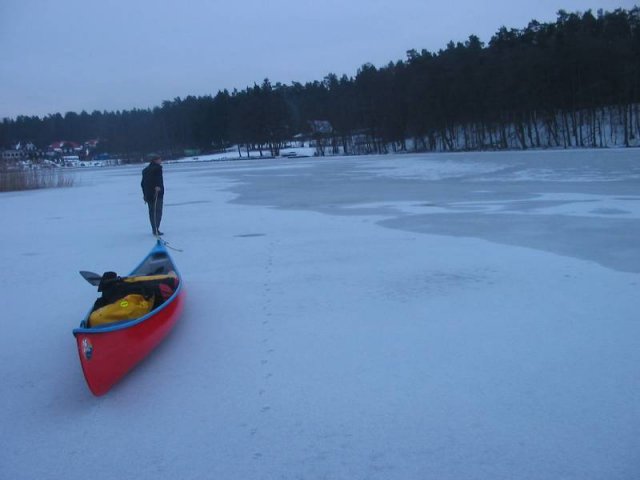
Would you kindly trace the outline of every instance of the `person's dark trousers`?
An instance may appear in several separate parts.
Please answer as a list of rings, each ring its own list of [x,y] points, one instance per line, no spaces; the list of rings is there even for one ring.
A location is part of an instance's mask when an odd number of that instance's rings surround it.
[[[147,203],[148,207],[149,214],[149,218],[153,233],[156,234],[159,229],[162,217],[163,205],[163,197],[159,197]],[[154,205],[155,207],[155,213],[154,210]]]

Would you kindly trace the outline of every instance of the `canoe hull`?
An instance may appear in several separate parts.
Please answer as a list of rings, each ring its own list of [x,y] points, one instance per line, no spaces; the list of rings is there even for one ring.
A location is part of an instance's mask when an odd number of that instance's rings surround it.
[[[161,306],[144,317],[128,322],[122,322],[106,328],[86,328],[86,320],[73,333],[76,339],[77,348],[83,372],[88,386],[92,393],[97,396],[103,395],[107,392],[154,349],[167,335],[173,328],[183,309],[184,292],[181,279],[173,295]],[[159,244],[152,252],[161,252],[168,257]]]
[[[106,332],[84,332],[75,334],[80,361],[87,384],[92,393],[97,396],[103,395],[153,350],[166,336],[174,326],[182,310],[184,293],[180,293],[172,302],[163,309],[139,324],[129,328]]]

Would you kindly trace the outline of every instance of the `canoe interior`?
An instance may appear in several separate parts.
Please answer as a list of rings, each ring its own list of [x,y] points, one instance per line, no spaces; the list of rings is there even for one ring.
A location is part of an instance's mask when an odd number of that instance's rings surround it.
[[[74,334],[80,330],[96,332],[111,328],[116,328],[142,320],[152,315],[167,304],[172,301],[181,288],[181,279],[170,256],[165,248],[159,242],[145,258],[128,276],[141,276],[167,274],[174,271],[178,276],[178,285],[173,295],[162,304],[144,316],[136,319],[126,320],[115,322],[101,326],[88,327],[88,320],[92,310],[90,310],[80,324],[80,328],[74,330]]]
[[[140,265],[133,270],[129,276],[146,275],[150,275],[167,274],[172,271],[175,271],[175,267],[168,254],[165,250],[160,250],[154,249],[143,261]]]

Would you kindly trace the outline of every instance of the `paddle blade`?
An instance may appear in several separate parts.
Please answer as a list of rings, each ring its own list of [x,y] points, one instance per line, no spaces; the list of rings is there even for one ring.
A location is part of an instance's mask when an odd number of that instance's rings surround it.
[[[88,282],[92,285],[97,286],[99,285],[102,278],[102,275],[93,272],[87,271],[79,271],[80,275]]]

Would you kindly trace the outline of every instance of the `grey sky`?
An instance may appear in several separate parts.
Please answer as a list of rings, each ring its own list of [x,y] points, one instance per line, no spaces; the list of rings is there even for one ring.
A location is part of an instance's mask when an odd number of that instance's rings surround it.
[[[543,22],[554,21],[559,8],[570,11],[629,9],[638,2],[631,0],[506,0],[483,2],[476,0],[431,1],[427,0],[202,0],[177,1],[162,0],[0,0],[0,118],[72,111],[114,110],[152,107],[179,96],[213,94],[222,89],[244,88],[268,78],[273,82],[287,83],[320,80],[328,73],[353,75],[366,62],[379,66],[404,58],[408,49],[438,51],[450,40],[464,41],[473,33],[486,43],[501,26],[521,28],[533,19]]]

